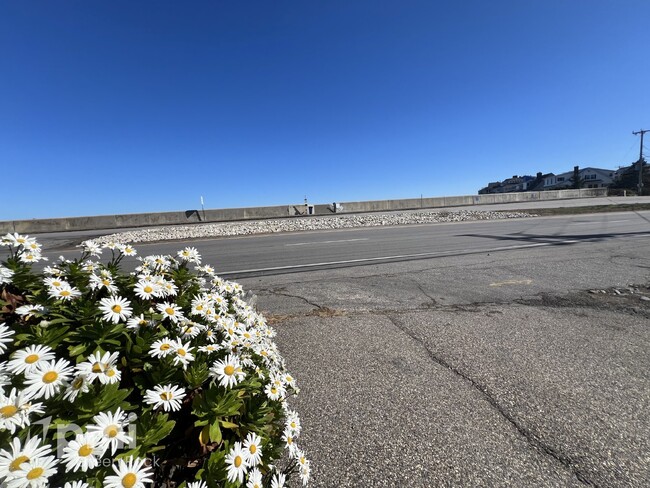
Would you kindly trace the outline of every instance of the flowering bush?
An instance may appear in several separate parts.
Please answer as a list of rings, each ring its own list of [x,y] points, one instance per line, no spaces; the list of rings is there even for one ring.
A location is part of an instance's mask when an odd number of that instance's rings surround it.
[[[287,406],[286,397],[299,392],[272,340],[276,332],[243,299],[242,286],[220,279],[210,265],[202,265],[197,250],[188,246],[175,256],[138,257],[138,265],[131,274],[119,271],[123,257],[138,254],[131,246],[111,243],[101,247],[91,241],[83,242],[81,257],[73,261],[62,259],[37,274],[32,265],[44,260],[40,245],[31,237],[7,233],[0,242],[8,250],[0,270],[0,486],[10,488],[43,486],[131,488],[149,485],[173,487],[281,487],[294,472],[307,485],[311,467],[295,441],[301,430],[299,416]],[[102,263],[99,259],[103,249],[109,249],[111,257]]]

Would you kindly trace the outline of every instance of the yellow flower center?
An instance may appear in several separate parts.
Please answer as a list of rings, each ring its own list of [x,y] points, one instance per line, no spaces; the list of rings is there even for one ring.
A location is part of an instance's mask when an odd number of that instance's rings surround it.
[[[291,376],[287,376],[286,379],[287,382],[289,383],[293,381],[293,378]]]
[[[106,376],[111,377],[115,376],[116,373],[114,369],[112,367],[105,372]]]
[[[26,462],[29,462],[30,458],[26,456],[23,455],[18,457],[11,462],[9,466],[9,471],[12,472],[17,470],[20,469],[20,465]]]
[[[152,293],[153,289],[151,286],[148,285],[144,287],[143,291],[148,294],[151,293]]]
[[[289,445],[293,443],[292,437],[287,437],[287,441],[286,441]]]
[[[168,306],[165,310],[165,312],[169,315],[173,315],[175,314],[175,310],[173,308],[169,307]]]
[[[234,464],[236,468],[239,468],[241,466],[242,462],[242,458],[240,456],[236,456],[234,460]]]
[[[172,395],[171,392],[164,392],[160,394],[160,398],[164,401],[169,401],[172,399]]]
[[[39,478],[44,473],[44,469],[40,467],[37,467],[32,469],[27,473],[26,478],[26,479],[30,480],[34,480]]]
[[[35,354],[29,354],[25,359],[25,363],[28,364],[32,364],[39,360],[39,355]]]
[[[72,381],[72,388],[76,390],[80,389],[83,385],[84,381],[83,377],[79,377]]]
[[[17,413],[18,409],[16,406],[12,405],[8,405],[1,408],[0,409],[0,416],[4,418],[8,418],[11,417]]]
[[[108,286],[111,284],[109,280],[105,279],[103,279],[102,282],[103,285]]]
[[[133,473],[128,473],[122,478],[121,483],[124,488],[131,488],[136,485],[137,480],[137,476]]]
[[[227,365],[224,369],[224,373],[229,376],[233,375],[235,371],[235,368],[231,365]]]
[[[58,379],[58,373],[55,371],[49,371],[43,375],[42,380],[44,383],[48,384],[52,383]]]
[[[115,425],[110,425],[104,429],[104,434],[106,434],[109,438],[113,438],[117,436],[119,431],[117,426]]]
[[[115,313],[119,313],[118,314],[122,311],[122,307],[120,305],[116,304],[110,309]]]
[[[99,373],[103,371],[103,367],[101,363],[99,362],[95,362],[92,367],[91,371],[94,373]]]
[[[183,349],[181,348],[177,350],[178,355],[183,356],[183,358],[186,354],[186,351]]]
[[[274,387],[272,387],[270,391],[271,391],[272,394],[276,394],[277,393],[277,389]]]
[[[60,287],[61,286],[61,282],[59,281],[54,281],[53,283],[52,281],[52,286],[56,287]]]
[[[292,429],[295,429],[296,428],[296,424],[295,422],[291,422],[290,425]]]
[[[93,450],[92,446],[85,444],[86,445],[81,446],[78,451],[79,456],[84,457],[86,457],[92,454]]]
[[[70,291],[66,290],[62,290],[60,293],[60,295],[66,297],[71,295]]]
[[[165,343],[160,346],[160,350],[163,351],[169,350],[171,346],[170,345],[170,344]]]
[[[251,444],[249,448],[249,450],[251,454],[255,454],[257,450],[257,448],[255,444]]]

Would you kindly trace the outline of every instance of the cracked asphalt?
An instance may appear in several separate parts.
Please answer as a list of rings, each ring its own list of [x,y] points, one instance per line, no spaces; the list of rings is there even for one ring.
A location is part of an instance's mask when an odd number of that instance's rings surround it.
[[[574,247],[526,249],[505,253],[464,256],[242,279],[240,283],[257,295],[257,305],[278,331],[277,342],[302,391],[292,402],[303,420],[302,444],[312,460],[312,487],[376,487],[503,486],[566,487],[570,486],[637,487],[650,486],[650,302],[640,297],[650,295],[650,253],[645,239],[601,240]]]

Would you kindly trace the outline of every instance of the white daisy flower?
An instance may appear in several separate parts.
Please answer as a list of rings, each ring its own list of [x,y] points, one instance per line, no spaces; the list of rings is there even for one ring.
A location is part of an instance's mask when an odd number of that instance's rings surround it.
[[[191,263],[200,264],[201,258],[197,249],[193,247],[187,247],[177,252],[177,255],[182,261],[191,262]]]
[[[7,430],[12,435],[17,428],[24,428],[30,424],[29,417],[30,413],[43,413],[42,403],[32,403],[31,398],[22,391],[12,388],[8,395],[0,394],[0,430]]]
[[[162,280],[161,283],[162,290],[165,296],[176,296],[178,291],[178,287],[170,280]]]
[[[69,384],[66,388],[63,398],[71,402],[74,402],[77,396],[81,393],[89,392],[90,384],[85,375],[81,374],[76,376]]]
[[[154,405],[154,408],[163,407],[165,411],[178,411],[181,407],[181,401],[186,395],[184,388],[169,384],[164,386],[155,386],[153,390],[147,390],[145,396],[144,401],[148,404]]]
[[[165,302],[156,305],[157,310],[163,314],[163,319],[167,318],[174,323],[178,323],[178,321],[184,318],[182,310],[179,306],[173,303]]]
[[[245,376],[245,374],[242,369],[238,356],[232,354],[227,356],[222,360],[217,360],[210,369],[210,371],[218,380],[221,386],[226,388],[230,388],[242,381]]]
[[[130,444],[133,440],[132,436],[127,435],[128,423],[126,413],[119,408],[113,413],[110,412],[106,413],[102,412],[93,417],[94,424],[87,425],[88,432],[95,432],[99,433],[106,448],[110,447],[112,455],[115,453],[121,443],[126,444]]]
[[[282,440],[284,441],[286,446],[285,446],[289,451],[290,456],[293,457],[293,454],[297,448],[297,446],[295,442],[295,439],[291,431],[287,430],[285,430],[282,436]]]
[[[286,419],[286,425],[285,423],[286,428],[290,430],[296,437],[300,434],[301,430],[301,425],[299,417],[297,412],[292,411],[288,411]]]
[[[71,287],[67,282],[63,282],[61,286],[57,287],[51,287],[48,291],[49,296],[58,299],[66,301],[71,300],[80,296],[81,294],[80,290],[75,287]]]
[[[193,348],[189,346],[191,345],[190,341],[184,344],[179,339],[172,341],[172,345],[174,354],[173,357],[173,361],[174,365],[182,365],[185,370],[187,365],[194,360],[194,356],[191,352]]]
[[[243,447],[246,454],[246,461],[249,466],[253,467],[259,464],[262,460],[261,437],[251,431],[247,436],[243,444]]]
[[[145,319],[144,314],[140,314],[139,316],[133,316],[127,320],[127,328],[131,329],[138,330],[142,327],[144,327],[151,324],[151,321]]]
[[[90,433],[78,434],[63,450],[63,454],[61,460],[66,463],[66,470],[81,471],[85,472],[98,466],[99,464],[99,459],[103,456],[107,446],[102,441],[102,436],[94,431]]]
[[[80,481],[75,481],[73,482],[66,482],[63,488],[89,488],[89,486],[86,482]]]
[[[58,461],[55,456],[42,456],[32,458],[28,461],[21,464],[19,469],[13,471],[10,479],[6,480],[6,488],[33,488],[49,486],[48,478],[56,474]]]
[[[13,437],[8,447],[12,450],[0,449],[0,479],[13,477],[14,472],[20,469],[23,464],[28,462],[32,459],[34,459],[48,455],[51,451],[51,446],[47,445],[41,446],[41,438],[35,437],[26,439],[24,446],[18,437]]]
[[[25,383],[26,387],[24,391],[26,395],[30,395],[37,399],[42,397],[49,399],[58,393],[67,383],[73,371],[71,364],[66,359],[59,359],[57,362],[49,361],[39,363],[33,371],[25,374]]]
[[[103,288],[107,289],[109,293],[114,294],[118,291],[118,289],[110,275],[106,276],[107,275],[101,276],[92,273],[89,277],[89,286],[94,290]]]
[[[213,344],[209,344],[205,346],[201,346],[198,348],[199,352],[208,353],[206,354],[211,354],[220,350],[220,346],[218,345]]]
[[[45,306],[39,305],[27,304],[16,308],[15,313],[22,317],[28,318],[35,315],[43,315],[49,311]]]
[[[236,479],[240,483],[244,481],[244,476],[247,470],[246,457],[246,453],[242,450],[242,446],[240,442],[235,442],[234,445],[230,451],[226,456],[225,461],[227,465],[227,480],[234,483]]]
[[[57,275],[53,276],[49,276],[43,280],[44,284],[49,287],[57,289],[66,286],[70,287],[70,284],[57,274]]]
[[[264,390],[268,398],[275,401],[276,400],[284,399],[286,395],[286,391],[283,386],[278,386],[274,383],[270,383],[266,385]]]
[[[306,463],[300,465],[300,467],[299,474],[303,484],[303,486],[305,486],[309,483],[311,469],[309,461],[306,461]]]
[[[295,388],[296,385],[295,378],[292,377],[289,373],[285,373],[282,378],[283,382],[293,388]]]
[[[172,341],[166,337],[162,339],[155,341],[151,346],[149,353],[150,356],[155,357],[164,357],[173,352],[174,352],[173,345]]]
[[[96,378],[103,384],[119,383],[121,377],[121,373],[117,366],[117,361],[120,353],[116,352],[111,353],[109,352],[102,353],[96,352],[88,357],[87,361],[80,363],[76,366],[76,370],[80,375],[84,375],[91,384]]]
[[[116,296],[112,296],[110,297],[101,299],[99,308],[104,315],[104,320],[113,322],[115,324],[121,321],[124,321],[130,317],[133,311],[130,305],[131,302],[122,297]]]
[[[137,255],[137,251],[129,244],[124,245],[124,244],[118,246],[118,248],[123,255],[128,256],[133,256]]]
[[[40,252],[32,251],[26,251],[19,254],[19,261],[26,263],[34,263],[38,262],[42,260],[47,260],[47,258],[42,256]]]
[[[111,250],[117,250],[120,245],[121,244],[117,241],[113,239],[104,244],[102,247]]]
[[[11,329],[3,322],[0,326],[0,353],[4,353],[7,348],[7,344],[11,344],[13,341],[12,337],[15,332]]]
[[[147,279],[144,279],[139,281],[134,287],[135,295],[144,300],[148,300],[159,296],[160,292],[160,286],[152,281]]]
[[[194,481],[196,482],[191,482],[186,485],[186,488],[208,488],[208,486],[206,482],[204,481]]]
[[[256,467],[249,472],[248,476],[248,480],[245,488],[263,488],[262,479],[263,479],[262,474]]]
[[[31,345],[24,349],[16,351],[12,354],[12,358],[8,363],[8,368],[10,372],[16,374],[32,372],[41,361],[49,361],[55,359],[55,355],[49,346],[41,345]]]
[[[14,273],[15,272],[1,265],[0,266],[0,285],[3,284],[8,284],[12,282],[11,278],[13,277]]]
[[[115,464],[113,464],[112,469],[117,474],[108,476],[104,480],[103,488],[144,488],[146,484],[153,483],[151,467],[145,466],[146,459],[142,459],[129,457],[128,462],[121,459]]]
[[[276,473],[273,477],[271,481],[271,488],[283,488],[285,487],[286,477],[284,474],[280,473]]]
[[[91,256],[98,257],[102,254],[102,249],[100,245],[95,242],[91,240],[87,240],[81,243],[81,247],[82,247],[84,252],[89,254]]]
[[[179,332],[183,338],[193,338],[200,334],[203,330],[204,326],[188,320],[179,325]]]
[[[46,266],[43,268],[43,272],[45,275],[58,276],[62,276],[65,272],[59,268],[55,265],[53,266]]]

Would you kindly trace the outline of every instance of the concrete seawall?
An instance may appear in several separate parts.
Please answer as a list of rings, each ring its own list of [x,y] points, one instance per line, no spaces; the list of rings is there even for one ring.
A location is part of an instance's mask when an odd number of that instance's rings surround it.
[[[28,220],[0,221],[0,233],[14,232],[23,233],[38,233],[143,227],[208,222],[219,222],[293,217],[305,214],[305,205],[297,205],[220,209],[200,211],[195,209],[182,212],[173,212],[130,214]],[[607,188],[593,189],[566,190],[444,197],[369,201],[361,202],[337,202],[336,211],[333,204],[319,204],[313,206],[313,215],[324,215],[384,211],[424,209],[520,202],[598,197],[607,196]]]

